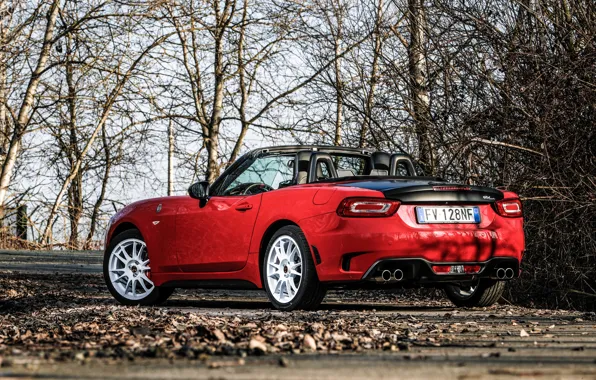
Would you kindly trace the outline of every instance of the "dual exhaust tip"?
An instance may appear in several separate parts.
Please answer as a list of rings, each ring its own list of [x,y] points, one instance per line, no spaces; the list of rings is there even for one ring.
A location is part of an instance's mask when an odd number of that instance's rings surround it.
[[[511,268],[498,268],[496,274],[498,279],[512,279],[514,276],[514,270]]]
[[[382,279],[386,282],[390,281],[391,280],[400,281],[404,278],[404,274],[402,270],[400,269],[396,269],[393,273],[389,270],[384,270],[381,274]]]

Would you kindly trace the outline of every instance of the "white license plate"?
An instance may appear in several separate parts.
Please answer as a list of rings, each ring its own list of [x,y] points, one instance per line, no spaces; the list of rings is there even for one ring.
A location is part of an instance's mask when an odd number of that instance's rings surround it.
[[[416,207],[416,214],[418,223],[422,224],[437,223],[480,223],[480,214],[479,207],[475,206],[465,207],[455,207],[451,206],[443,207],[425,207]]]

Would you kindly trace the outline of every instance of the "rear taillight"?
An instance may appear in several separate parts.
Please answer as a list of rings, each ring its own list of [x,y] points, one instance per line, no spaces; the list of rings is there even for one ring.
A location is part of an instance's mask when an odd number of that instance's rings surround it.
[[[337,210],[337,214],[340,216],[349,217],[385,217],[393,215],[399,207],[400,203],[399,201],[388,200],[383,198],[347,198],[342,201]]]
[[[520,199],[505,199],[495,202],[495,209],[498,214],[505,217],[522,217],[522,205]]]

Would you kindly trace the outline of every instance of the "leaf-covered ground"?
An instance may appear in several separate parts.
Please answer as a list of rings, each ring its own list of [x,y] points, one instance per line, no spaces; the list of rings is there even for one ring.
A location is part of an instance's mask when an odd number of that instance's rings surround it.
[[[495,359],[530,349],[553,347],[565,350],[577,358],[592,363],[596,357],[596,324],[592,314],[530,309],[502,305],[475,311],[457,310],[432,291],[423,297],[420,292],[406,291],[382,292],[377,291],[331,292],[320,311],[281,313],[271,309],[261,292],[179,291],[166,305],[152,308],[118,306],[108,293],[99,274],[24,274],[0,273],[0,360],[4,368],[30,362],[86,362],[101,360],[116,362],[147,359],[194,360],[212,367],[222,366],[223,359],[242,364],[245,357],[271,355],[279,357],[282,364],[286,357],[306,354],[383,353],[406,359],[437,355],[474,355],[478,357]]]

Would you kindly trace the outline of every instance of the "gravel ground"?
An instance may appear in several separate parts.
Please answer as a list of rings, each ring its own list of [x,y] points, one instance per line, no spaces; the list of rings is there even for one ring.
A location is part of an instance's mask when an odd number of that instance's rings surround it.
[[[435,292],[397,291],[336,291],[329,293],[320,311],[283,313],[272,310],[262,292],[207,291],[191,290],[178,291],[164,306],[148,308],[118,306],[110,297],[100,275],[89,270],[74,270],[97,264],[101,255],[68,253],[46,256],[35,253],[0,252],[0,377],[89,378],[278,378],[368,378],[372,376],[387,378],[427,378],[433,376],[444,378],[596,378],[596,315],[569,311],[529,309],[505,304],[483,309],[455,309]]]

